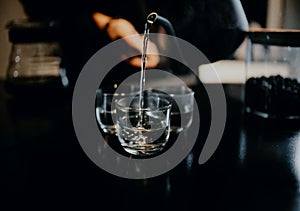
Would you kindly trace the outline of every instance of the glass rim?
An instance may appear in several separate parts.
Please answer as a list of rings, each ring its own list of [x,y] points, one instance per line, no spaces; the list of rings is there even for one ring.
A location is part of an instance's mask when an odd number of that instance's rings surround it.
[[[136,95],[139,93],[101,93],[105,96],[112,96],[116,97],[121,96],[127,96]]]
[[[149,107],[143,108],[135,107],[131,107],[127,105],[119,105],[120,101],[122,101],[130,99],[134,100],[132,99],[134,98],[128,97],[122,98],[117,101],[115,105],[117,109],[128,111],[159,111],[171,109],[172,105],[172,104],[169,100],[162,98],[154,96],[147,96],[143,98],[159,98],[161,102],[162,101],[163,101],[167,104],[159,107]]]
[[[96,93],[102,94],[104,96],[125,96],[138,95],[138,91],[134,92],[120,92],[122,93],[115,92],[111,93],[113,92],[103,92],[101,88],[100,88],[96,90]]]
[[[179,89],[179,90],[178,94],[176,91],[173,90],[178,90],[176,89],[180,87],[158,87],[157,89],[153,88],[149,89],[150,93],[153,94],[151,93],[158,95],[162,95],[167,94],[171,96],[171,97],[176,96],[185,96],[194,95],[195,93],[192,89],[185,87],[183,88],[185,89]],[[161,91],[161,93],[159,92],[151,92],[156,90]],[[179,92],[182,91],[181,93]]]

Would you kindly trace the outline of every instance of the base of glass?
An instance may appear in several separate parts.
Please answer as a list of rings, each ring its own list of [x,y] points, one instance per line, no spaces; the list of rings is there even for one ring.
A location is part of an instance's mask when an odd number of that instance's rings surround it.
[[[122,144],[122,146],[126,152],[127,152],[133,155],[144,156],[153,155],[163,150],[165,145],[166,144],[153,144],[137,145],[139,144],[134,145]]]
[[[107,125],[104,126],[102,125],[100,126],[103,132],[107,134],[116,135],[117,135],[116,127],[114,126],[105,126]]]

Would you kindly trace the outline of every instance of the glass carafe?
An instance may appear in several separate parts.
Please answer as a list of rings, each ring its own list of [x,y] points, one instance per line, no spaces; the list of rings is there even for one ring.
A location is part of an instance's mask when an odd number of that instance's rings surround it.
[[[59,42],[59,27],[54,21],[42,22],[35,22],[27,20],[14,20],[8,24],[10,42],[12,43],[5,85],[8,92],[14,94],[26,94],[28,95],[47,90],[47,91],[54,92],[62,89],[68,87],[68,79],[66,75],[66,70],[63,68],[61,58],[61,50]]]
[[[300,30],[287,30],[259,29],[251,29],[248,34],[248,45],[246,63],[247,75],[245,95],[246,111],[248,112],[264,118],[277,119],[300,119],[300,35]]]

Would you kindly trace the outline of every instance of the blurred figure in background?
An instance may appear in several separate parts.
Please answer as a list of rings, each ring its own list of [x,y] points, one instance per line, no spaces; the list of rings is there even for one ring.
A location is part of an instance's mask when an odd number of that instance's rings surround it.
[[[244,39],[244,32],[248,30],[248,23],[243,9],[239,0],[166,0],[162,1],[156,0],[137,0],[125,1],[93,0],[87,1],[80,0],[70,3],[69,1],[57,0],[40,1],[38,0],[20,0],[29,18],[33,20],[50,20],[59,21],[61,28],[61,43],[64,53],[64,61],[71,81],[71,85],[75,83],[78,75],[84,65],[92,55],[102,47],[112,41],[130,35],[143,33],[145,21],[149,13],[154,12],[167,19],[171,22],[175,30],[176,36],[189,42],[195,46],[204,53],[211,62],[223,59],[232,58],[234,52]],[[124,72],[124,64],[126,68],[139,70],[139,58],[132,58],[115,70]],[[153,68],[160,64],[160,59],[154,56],[148,58],[148,68]],[[141,45],[142,35],[141,40],[129,45],[140,52],[142,47]],[[152,51],[156,52],[158,47],[151,43],[149,47]],[[158,27],[151,32],[163,32]]]

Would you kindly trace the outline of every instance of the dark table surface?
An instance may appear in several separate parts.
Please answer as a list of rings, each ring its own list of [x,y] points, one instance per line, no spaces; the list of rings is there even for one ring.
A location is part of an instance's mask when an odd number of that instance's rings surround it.
[[[225,130],[221,141],[216,151],[210,159],[203,165],[198,164],[199,153],[203,145],[201,136],[187,157],[178,165],[167,173],[153,178],[134,180],[115,176],[101,169],[90,160],[81,148],[74,131],[72,119],[71,95],[61,97],[37,98],[15,98],[7,94],[0,82],[0,191],[1,195],[0,201],[6,202],[8,206],[37,206],[42,209],[50,207],[59,208],[63,206],[68,208],[93,207],[98,210],[111,209],[129,209],[134,210],[138,209],[219,210],[300,210],[300,126],[296,123],[262,120],[244,114],[243,92],[244,86],[237,84],[228,84],[224,85],[227,103],[227,118]],[[201,127],[205,127],[205,120]]]

